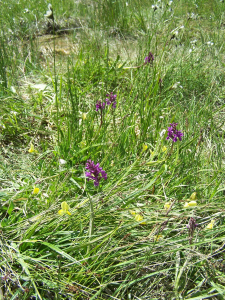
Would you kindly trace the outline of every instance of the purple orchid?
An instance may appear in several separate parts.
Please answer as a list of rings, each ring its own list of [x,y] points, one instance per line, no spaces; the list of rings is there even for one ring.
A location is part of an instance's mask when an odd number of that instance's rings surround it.
[[[192,217],[190,217],[190,219],[187,225],[186,225],[188,229],[189,233],[189,242],[191,245],[192,241],[194,235],[194,232],[196,228],[198,225],[196,222],[196,220]]]
[[[150,51],[147,57],[145,57],[145,63],[144,61],[145,64],[150,63],[152,64],[154,60],[154,57],[152,53]]]
[[[107,177],[107,175],[105,171],[99,166],[99,164],[98,162],[95,166],[94,161],[88,160],[86,164],[86,169],[90,172],[85,172],[85,174],[87,178],[88,182],[90,180],[94,180],[94,184],[95,186],[99,186],[99,182],[103,177],[106,181]]]
[[[105,95],[110,98],[106,98],[106,101],[107,105],[113,104],[111,105],[113,106],[111,107],[116,108],[116,99],[117,95],[113,95],[113,92],[110,92],[112,93]]]
[[[177,142],[178,138],[181,142],[182,138],[183,134],[184,135],[182,132],[177,130],[176,127],[179,124],[177,123],[171,123],[170,126],[172,127],[168,127],[168,135],[166,139],[169,140],[170,138],[174,141],[172,142]]]
[[[101,110],[102,111],[105,107],[105,103],[100,101],[101,100],[97,101],[96,106],[96,111]]]

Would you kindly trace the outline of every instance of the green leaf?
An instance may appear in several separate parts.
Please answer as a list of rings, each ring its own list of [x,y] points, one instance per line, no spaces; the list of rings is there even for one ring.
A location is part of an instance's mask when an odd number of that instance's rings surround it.
[[[11,200],[10,202],[7,213],[8,213],[10,216],[14,208],[14,204]]]
[[[74,258],[62,250],[56,246],[47,242],[42,242],[43,245],[45,245],[58,253],[63,257],[66,258],[71,261],[77,264],[81,265],[81,263],[80,263]]]

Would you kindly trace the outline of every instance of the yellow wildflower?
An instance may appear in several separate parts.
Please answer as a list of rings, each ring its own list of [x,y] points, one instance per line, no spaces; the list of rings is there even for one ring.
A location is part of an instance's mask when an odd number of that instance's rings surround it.
[[[138,214],[135,215],[135,220],[138,222],[140,222],[144,219],[142,215]],[[140,223],[142,225],[146,224],[145,220],[144,222]]]
[[[165,146],[163,146],[162,151],[165,152],[167,151],[167,147]]]
[[[143,152],[147,150],[148,146],[145,144],[143,144]]]
[[[189,207],[192,207],[197,206],[197,202],[195,201],[191,201],[188,203]]]
[[[189,202],[185,202],[184,207],[185,208],[193,207],[197,206],[197,202],[195,201],[191,201]]]
[[[196,192],[195,192],[191,194],[190,199],[191,200],[196,200],[197,196],[196,198]]]
[[[65,201],[61,203],[61,207],[62,209],[58,211],[58,214],[62,216],[62,215],[66,214],[71,215],[71,213],[69,211],[69,204],[68,206],[67,201],[66,203]]]
[[[38,153],[38,151],[34,149],[34,146],[31,142],[30,147],[31,148],[27,151],[30,153]]]
[[[86,141],[81,141],[80,143],[80,147],[83,148],[87,147],[86,146]]]
[[[33,194],[35,195],[39,193],[40,189],[38,187],[34,187]]]
[[[155,243],[156,242],[163,238],[163,236],[159,234],[160,235],[155,235],[154,238]]]
[[[135,215],[136,213],[136,212],[132,210],[128,211],[131,213],[129,214]]]
[[[87,116],[87,114],[86,113],[82,113],[82,117],[83,121],[86,120]]]
[[[170,208],[171,204],[171,202],[166,202],[164,205],[164,209],[168,210]]]
[[[213,229],[215,221],[216,220],[211,220],[211,222],[207,225],[205,229],[209,230],[207,229],[211,230],[209,229]]]

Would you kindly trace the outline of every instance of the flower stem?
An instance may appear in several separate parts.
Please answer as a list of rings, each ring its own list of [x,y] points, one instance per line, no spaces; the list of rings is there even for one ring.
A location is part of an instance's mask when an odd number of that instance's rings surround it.
[[[88,194],[90,205],[90,214],[89,229],[89,243],[91,240],[91,238],[94,232],[94,214],[93,203],[91,198],[89,194]],[[87,255],[90,251],[90,245],[88,245],[87,251]]]
[[[101,108],[101,118],[100,129],[103,123],[103,112]]]
[[[173,151],[174,142],[172,142],[172,145],[170,151],[167,156],[169,157],[169,155],[170,157]]]

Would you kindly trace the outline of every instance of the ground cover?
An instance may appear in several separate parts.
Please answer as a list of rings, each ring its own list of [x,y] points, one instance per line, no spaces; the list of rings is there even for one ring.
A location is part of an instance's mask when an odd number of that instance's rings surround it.
[[[51,6],[43,0],[38,5],[32,1],[1,1],[0,52],[0,241],[0,299],[224,299],[224,242],[225,232],[224,209],[224,130],[224,3],[220,1],[118,1],[52,1]]]

